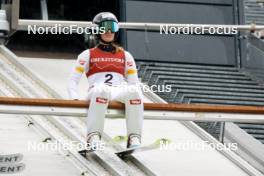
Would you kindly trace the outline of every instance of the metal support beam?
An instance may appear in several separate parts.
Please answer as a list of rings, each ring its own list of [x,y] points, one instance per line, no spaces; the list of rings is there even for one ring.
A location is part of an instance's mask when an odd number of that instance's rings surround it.
[[[168,104],[160,103],[144,103],[144,110],[165,111],[173,111],[196,112],[205,112],[228,113],[251,114],[264,114],[264,106],[248,106],[226,105],[216,105],[196,104],[192,104],[172,103]],[[0,97],[0,105],[15,105],[38,106],[47,106],[58,107],[81,108],[89,108],[89,102],[82,100],[74,100],[54,99],[32,98],[26,98],[4,97]],[[110,109],[115,109],[122,110],[125,108],[124,104],[116,101],[112,101],[108,104]]]
[[[224,143],[225,127],[225,122],[221,122],[220,127],[219,141],[222,143]]]
[[[144,115],[144,120],[168,120],[191,121],[219,121],[236,122],[253,123],[257,123],[264,124],[264,116],[260,114],[249,114],[227,113],[220,113],[198,112],[168,111],[145,110]],[[87,117],[87,108],[76,108],[78,107],[73,108],[65,107],[43,106],[31,106],[25,105],[27,106],[19,105],[0,105],[0,113],[5,114],[9,114],[42,115],[68,116],[75,117]],[[106,115],[107,118],[124,118],[124,110],[108,109]]]
[[[264,30],[264,25],[254,25],[256,24],[248,25],[221,25],[215,24],[217,25],[209,24],[186,24],[166,23],[136,23],[124,22],[120,22],[118,27],[125,29],[144,30],[160,31],[161,27],[162,26],[167,25],[168,27],[185,28],[195,29],[196,28],[203,28],[207,30],[210,28],[215,28],[213,29],[222,28],[235,28],[239,31],[251,31]],[[60,25],[63,27],[70,27],[71,25],[75,25],[79,27],[90,27],[94,26],[91,21],[66,21],[46,20],[33,20],[19,19],[18,22],[18,30],[27,30],[29,25],[35,25],[39,27],[48,27],[46,26],[52,27],[56,25]]]
[[[44,20],[48,20],[48,14],[47,1],[45,0],[40,0],[41,9],[42,19]]]
[[[15,0],[13,1],[12,2],[11,17],[11,28],[13,29],[17,29],[19,27],[18,24],[19,16],[20,8],[19,10],[20,6],[20,0]]]
[[[264,107],[248,106],[231,106],[209,105],[174,104],[152,103],[144,103],[144,108],[145,110],[144,115],[145,119],[164,120],[172,120],[195,121],[218,121],[239,122],[256,123],[260,123],[264,124]],[[22,98],[4,97],[0,97],[0,113],[9,114],[19,114],[42,115],[74,116],[86,116],[88,107],[89,107],[89,102],[85,101],[50,99]],[[109,109],[107,112],[107,116],[111,118],[122,118],[124,115],[124,104],[117,102],[109,102]]]

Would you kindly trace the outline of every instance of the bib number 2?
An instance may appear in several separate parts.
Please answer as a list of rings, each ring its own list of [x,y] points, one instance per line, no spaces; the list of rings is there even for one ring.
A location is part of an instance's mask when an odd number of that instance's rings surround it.
[[[108,84],[112,84],[111,80],[113,79],[113,75],[111,74],[106,74],[105,77],[105,82],[104,83]]]

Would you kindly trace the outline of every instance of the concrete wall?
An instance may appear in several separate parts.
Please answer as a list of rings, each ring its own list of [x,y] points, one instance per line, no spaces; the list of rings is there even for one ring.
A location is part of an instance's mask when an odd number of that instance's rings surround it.
[[[167,61],[172,62],[200,63],[209,64],[236,65],[237,61],[236,54],[236,39],[234,36],[214,35],[180,35],[174,34],[170,35],[162,34],[158,32],[148,32],[144,31],[126,30],[125,35],[127,48],[137,59],[142,60]],[[149,22],[172,23],[210,24],[233,24],[236,22],[234,12],[234,1],[226,0],[176,0],[158,1],[124,0],[122,6],[123,6],[124,20],[131,22]]]

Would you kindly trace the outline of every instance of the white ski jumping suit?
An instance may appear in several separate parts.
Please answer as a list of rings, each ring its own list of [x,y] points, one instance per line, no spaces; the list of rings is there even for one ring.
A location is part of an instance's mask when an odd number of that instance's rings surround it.
[[[70,76],[68,91],[71,99],[79,99],[78,90],[78,85],[83,72],[87,76],[89,87],[87,98],[90,102],[87,118],[87,135],[96,132],[102,134],[104,126],[104,119],[109,101],[114,100],[124,103],[126,110],[125,110],[127,130],[127,135],[134,134],[141,136],[143,120],[143,99],[141,90],[137,83],[139,83],[136,66],[134,59],[130,53],[126,51],[122,51],[115,53],[104,51],[96,47],[95,48],[84,50],[79,56]]]

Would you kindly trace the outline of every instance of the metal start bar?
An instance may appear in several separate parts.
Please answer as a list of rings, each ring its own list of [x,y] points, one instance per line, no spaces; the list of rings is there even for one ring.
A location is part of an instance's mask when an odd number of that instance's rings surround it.
[[[260,123],[264,124],[264,107],[260,106],[231,106],[209,105],[171,104],[149,103],[144,103],[144,108],[145,110],[144,115],[145,119],[166,120],[173,120],[196,121],[220,121],[239,122],[256,123]],[[20,114],[43,115],[73,116],[86,116],[88,107],[89,107],[89,102],[85,101],[65,100],[51,99],[19,98],[7,97],[0,97],[0,113],[5,114]],[[117,102],[109,102],[109,109],[107,112],[107,117],[112,118],[124,118],[124,104]]]
[[[257,114],[243,114],[233,113],[201,112],[193,112],[175,111],[177,112],[169,111],[161,111],[146,110],[144,113],[144,120],[167,120],[190,121],[213,121],[213,122],[217,121],[234,122],[249,123],[253,123],[264,124],[264,119],[263,115]],[[87,108],[79,108],[75,107],[75,108],[64,107],[42,106],[36,106],[14,105],[8,104],[10,105],[0,105],[0,114],[8,114],[31,115],[52,115],[59,116],[82,117],[87,117]],[[116,118],[124,118],[125,116],[123,110],[108,109],[106,113],[106,117],[115,119]]]
[[[251,31],[264,30],[264,25],[258,25],[254,24],[248,25],[232,25],[212,24],[186,24],[166,23],[149,23],[123,22],[119,22],[119,27],[124,29],[145,30],[149,30],[160,31],[161,26],[175,27],[180,28],[178,27],[191,28],[202,28],[206,29],[211,28],[235,28],[239,31]],[[52,27],[56,25],[60,25],[63,27],[70,27],[71,25],[75,25],[79,27],[90,27],[94,26],[91,21],[66,21],[46,20],[33,20],[19,19],[18,21],[18,25],[17,29],[20,30],[27,30],[29,25],[32,26],[37,25],[35,26],[42,27]]]

